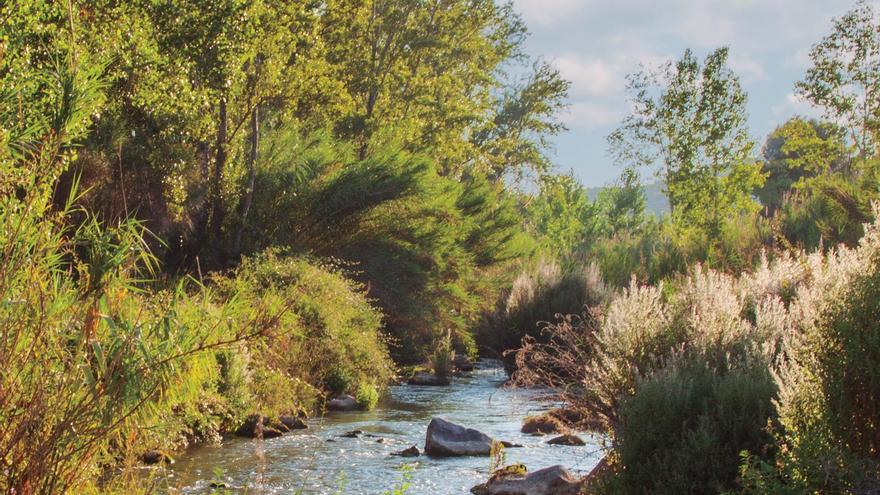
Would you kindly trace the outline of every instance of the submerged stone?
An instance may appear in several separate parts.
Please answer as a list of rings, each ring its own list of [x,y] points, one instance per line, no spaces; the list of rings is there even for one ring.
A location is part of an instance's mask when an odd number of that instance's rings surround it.
[[[416,457],[420,456],[420,450],[415,446],[411,446],[411,447],[398,452],[390,454],[396,456],[409,457]]]

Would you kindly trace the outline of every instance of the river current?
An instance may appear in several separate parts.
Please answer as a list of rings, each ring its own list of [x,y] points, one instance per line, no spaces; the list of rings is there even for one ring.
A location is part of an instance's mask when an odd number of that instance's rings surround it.
[[[397,457],[390,454],[414,445],[423,450],[427,424],[436,416],[483,432],[494,438],[524,445],[505,450],[505,463],[522,462],[532,471],[559,463],[574,472],[584,474],[597,464],[601,456],[601,437],[581,433],[588,445],[580,447],[546,445],[551,436],[539,437],[519,433],[523,417],[543,411],[552,404],[536,400],[539,391],[503,388],[506,376],[498,361],[485,360],[479,362],[475,371],[464,377],[455,378],[449,387],[392,386],[385,400],[373,411],[333,413],[309,421],[309,428],[266,440],[230,438],[218,446],[208,445],[190,449],[180,457],[158,481],[171,494],[208,494],[215,490],[210,484],[222,482],[227,493],[268,494],[381,494],[398,486],[408,477],[410,495],[467,494],[472,486],[485,481],[489,477],[490,461],[487,457],[434,458],[423,455],[416,458]],[[355,429],[365,432],[355,439],[340,436]]]

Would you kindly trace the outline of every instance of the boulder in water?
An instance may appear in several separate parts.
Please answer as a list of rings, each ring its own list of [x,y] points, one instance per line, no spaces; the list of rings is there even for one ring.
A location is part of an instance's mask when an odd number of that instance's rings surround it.
[[[277,425],[269,426],[269,420],[259,414],[252,414],[247,417],[243,423],[234,433],[238,436],[249,438],[262,438],[267,439],[281,436],[287,427],[281,424]]]
[[[409,385],[428,386],[443,386],[451,384],[448,379],[439,377],[433,373],[423,372],[416,372],[408,381]]]
[[[169,464],[174,462],[172,458],[168,455],[161,451],[157,450],[152,450],[143,454],[141,457],[142,462],[146,464],[151,465],[162,463],[165,464]]]
[[[518,474],[494,477],[486,483],[473,487],[470,491],[476,495],[577,495],[583,487],[583,482],[563,467],[556,465],[523,476]]]
[[[365,433],[361,430],[353,430],[340,435],[339,436],[339,437],[344,438],[356,438],[364,434]]]
[[[563,434],[565,435],[558,436],[548,441],[547,440],[547,444],[552,445],[581,446],[586,445],[585,441],[581,438],[575,435],[569,434]]]
[[[525,418],[521,431],[522,433],[544,435],[542,434],[557,433],[564,431],[565,427],[559,419],[549,414],[543,414],[538,416],[530,416]]]
[[[433,418],[427,428],[425,446],[425,453],[434,456],[477,456],[490,455],[493,441],[490,437],[476,430],[463,427],[440,418]]]
[[[351,411],[355,410],[359,407],[355,398],[349,395],[341,395],[330,400],[327,405],[327,409],[330,411]]]
[[[415,446],[411,446],[411,447],[398,452],[390,454],[396,456],[409,457],[416,457],[420,456],[420,450]]]
[[[279,419],[281,424],[282,424],[290,430],[308,429],[308,426],[304,420],[304,419],[298,416],[288,415],[282,415]]]

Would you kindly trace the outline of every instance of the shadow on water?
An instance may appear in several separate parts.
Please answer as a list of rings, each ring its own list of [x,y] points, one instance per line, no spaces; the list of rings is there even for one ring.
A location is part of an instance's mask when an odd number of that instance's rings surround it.
[[[262,441],[234,438],[226,440],[222,446],[203,446],[185,452],[168,471],[167,486],[176,487],[172,493],[203,494],[212,492],[210,484],[218,478],[214,471],[223,470],[219,478],[233,493],[286,494],[293,493],[314,494],[380,494],[400,483],[402,466],[411,465],[410,494],[462,494],[487,478],[490,460],[484,457],[438,458],[401,458],[390,454],[414,445],[423,448],[426,427],[432,417],[438,416],[483,432],[494,438],[521,444],[525,447],[506,449],[507,463],[523,462],[531,471],[559,463],[576,472],[586,473],[600,460],[601,437],[582,435],[589,445],[584,447],[550,446],[545,444],[546,438],[519,433],[523,417],[546,409],[548,404],[533,400],[541,392],[501,387],[507,379],[498,361],[482,361],[470,376],[455,379],[450,387],[420,387],[405,385],[391,387],[388,397],[373,411],[329,414],[311,421],[309,429],[296,431],[279,438]],[[356,438],[342,438],[342,433],[362,429],[366,434]]]

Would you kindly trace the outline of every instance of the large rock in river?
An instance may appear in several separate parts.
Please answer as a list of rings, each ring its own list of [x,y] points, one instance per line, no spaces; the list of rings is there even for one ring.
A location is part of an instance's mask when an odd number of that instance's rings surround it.
[[[269,419],[259,414],[252,414],[247,417],[239,428],[234,432],[238,436],[252,438],[262,438],[266,439],[280,437],[283,433],[282,427],[286,432],[287,428],[283,425],[269,425]]]
[[[308,425],[303,418],[299,416],[289,415],[281,415],[279,419],[280,423],[286,427],[290,430],[307,429]]]
[[[416,372],[408,381],[409,385],[428,386],[445,386],[451,384],[448,379],[439,377],[433,373],[423,372]]]
[[[489,455],[492,447],[493,440],[488,436],[476,430],[471,429],[452,423],[440,418],[433,418],[427,429],[424,453],[434,456],[466,456]]]
[[[331,411],[352,411],[357,409],[358,407],[356,399],[350,395],[341,395],[337,397],[330,400],[327,405],[327,409]]]
[[[556,465],[540,470],[524,476],[517,475],[494,478],[486,483],[473,487],[470,491],[477,495],[577,495],[583,487],[584,482],[561,466]]]

